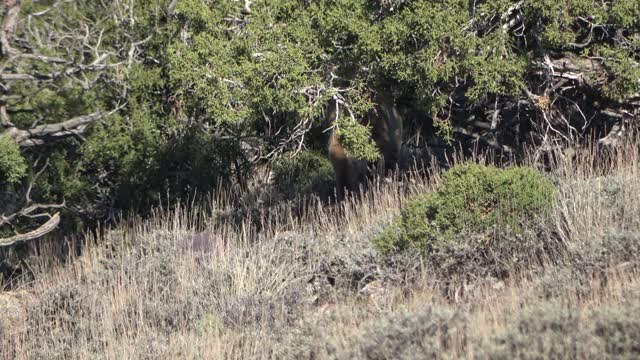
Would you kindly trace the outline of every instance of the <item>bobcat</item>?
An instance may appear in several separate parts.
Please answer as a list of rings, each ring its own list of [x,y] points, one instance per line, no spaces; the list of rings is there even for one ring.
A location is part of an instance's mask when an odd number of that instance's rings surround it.
[[[382,156],[378,165],[379,170],[384,175],[384,171],[393,170],[397,165],[400,153],[402,140],[402,119],[397,109],[392,102],[384,101],[379,101],[377,106],[365,115],[362,123],[372,127],[372,137]],[[358,186],[366,178],[366,162],[352,158],[341,143],[333,128],[328,141],[328,153],[335,172],[336,186],[336,194],[339,201],[344,199],[345,190],[352,191],[357,190]],[[338,105],[335,100],[330,100],[326,119],[333,123],[337,115]]]

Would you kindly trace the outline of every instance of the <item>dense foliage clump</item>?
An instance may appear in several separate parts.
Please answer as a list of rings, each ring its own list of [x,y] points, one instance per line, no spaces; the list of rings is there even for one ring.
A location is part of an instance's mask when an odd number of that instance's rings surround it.
[[[486,234],[492,236],[504,232],[515,234],[522,233],[524,223],[536,217],[546,215],[550,212],[553,201],[554,186],[549,180],[532,168],[520,167],[501,169],[495,167],[475,164],[457,165],[443,174],[441,182],[435,192],[421,195],[409,201],[404,207],[398,220],[375,239],[378,246],[385,251],[412,246],[427,251],[454,240],[461,232]]]
[[[272,169],[274,180],[280,192],[286,196],[293,197],[302,193],[315,193],[328,196],[332,193],[329,184],[333,176],[333,169],[328,158],[322,154],[315,151],[303,151],[296,157],[291,158],[287,157],[282,157],[275,162]]]
[[[346,117],[343,117],[338,120],[336,131],[340,141],[348,150],[349,154],[355,158],[371,161],[376,160],[381,156],[376,145],[371,137],[372,129],[368,126],[362,125]]]
[[[15,183],[22,179],[26,175],[28,167],[26,161],[21,155],[19,147],[11,140],[5,137],[0,136],[0,182]]]

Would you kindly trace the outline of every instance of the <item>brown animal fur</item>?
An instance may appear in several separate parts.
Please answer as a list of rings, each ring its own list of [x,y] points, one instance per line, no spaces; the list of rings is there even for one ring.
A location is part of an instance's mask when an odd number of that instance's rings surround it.
[[[396,167],[400,154],[402,138],[402,120],[398,111],[392,103],[380,102],[373,110],[366,115],[363,122],[372,127],[372,137],[382,156],[379,165],[379,169],[383,175],[385,170],[391,170]],[[336,193],[338,200],[344,199],[345,190],[352,191],[357,190],[366,173],[366,164],[362,161],[352,158],[340,142],[336,132],[332,130],[328,144],[328,153],[334,169],[336,182]],[[337,110],[335,100],[329,104],[328,118],[331,122],[335,120]]]

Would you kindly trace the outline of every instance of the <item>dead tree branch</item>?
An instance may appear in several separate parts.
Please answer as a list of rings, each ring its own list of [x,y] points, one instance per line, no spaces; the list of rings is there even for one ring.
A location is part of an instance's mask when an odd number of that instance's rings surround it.
[[[102,111],[98,111],[85,115],[76,117],[62,122],[37,126],[33,128],[24,130],[16,127],[9,123],[3,123],[5,130],[0,132],[0,136],[7,135],[21,147],[40,145],[49,140],[53,140],[73,136],[80,136],[89,124],[101,119],[106,115]]]
[[[13,228],[15,224],[21,220],[26,219],[30,220],[44,218],[48,219],[45,223],[38,226],[37,228],[26,233],[17,233],[13,236],[8,238],[0,238],[0,247],[7,246],[41,237],[55,229],[58,225],[60,221],[59,211],[52,215],[48,212],[54,209],[62,209],[67,205],[64,201],[60,204],[48,204],[34,203],[31,196],[32,189],[39,176],[44,172],[49,165],[48,158],[46,162],[42,167],[30,180],[23,195],[24,199],[21,206],[19,205],[8,214],[4,213],[0,214],[0,228],[5,227]]]
[[[0,247],[5,247],[24,242],[37,239],[49,233],[55,229],[59,225],[60,219],[60,213],[56,213],[50,217],[48,221],[43,224],[36,229],[27,233],[22,234],[18,234],[14,236],[7,238],[0,238]]]
[[[84,104],[69,115],[58,115],[53,111],[35,111],[32,120],[28,117],[31,99],[44,91],[59,92],[67,89],[94,90],[101,84],[107,89],[120,88],[121,97],[107,100],[122,103],[127,89],[126,83],[116,70],[124,68],[133,62],[141,46],[151,38],[140,40],[127,33],[126,26],[122,27],[126,41],[114,43],[105,36],[108,27],[107,22],[113,19],[126,25],[134,23],[133,2],[109,6],[107,2],[101,2],[103,8],[114,8],[114,13],[105,13],[103,18],[84,17],[73,12],[73,0],[51,0],[48,9],[35,13],[26,13],[27,2],[23,0],[2,0],[0,14],[0,137],[10,139],[23,149],[23,154],[38,154],[39,150],[34,147],[69,137],[81,137],[89,126],[120,110],[123,106],[115,106],[115,110],[108,112]],[[39,158],[24,156],[33,169],[40,168],[26,183],[17,184],[0,181],[0,227],[7,236],[6,230],[11,230],[12,236],[0,239],[0,247],[36,239],[54,230],[60,222],[60,209],[67,207],[65,201],[51,200],[40,200],[34,187],[38,178],[48,166],[48,162],[43,166],[38,166]]]

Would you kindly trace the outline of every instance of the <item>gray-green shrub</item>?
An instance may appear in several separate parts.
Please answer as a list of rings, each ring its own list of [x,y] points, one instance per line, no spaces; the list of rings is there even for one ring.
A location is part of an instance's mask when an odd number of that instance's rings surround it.
[[[492,235],[507,232],[518,235],[523,233],[523,225],[535,217],[547,215],[551,209],[553,200],[554,186],[552,182],[534,169],[527,167],[516,167],[505,169],[475,164],[456,165],[443,174],[441,182],[435,192],[422,194],[407,202],[395,224],[376,237],[375,242],[379,249],[386,252],[411,245],[423,251],[429,251],[451,242],[462,232],[469,233],[484,233],[491,230]]]
[[[640,318],[638,314],[640,302],[636,299],[608,306],[590,312],[581,312],[558,303],[545,303],[522,310],[504,331],[491,338],[479,353],[477,358],[504,359],[580,359],[584,358],[613,359],[637,359],[640,355]]]

